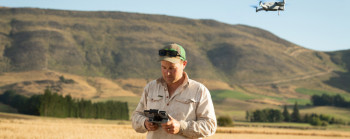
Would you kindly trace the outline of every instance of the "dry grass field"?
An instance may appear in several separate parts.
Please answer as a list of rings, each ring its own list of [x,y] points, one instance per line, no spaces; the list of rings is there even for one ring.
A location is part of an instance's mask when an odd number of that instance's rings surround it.
[[[136,133],[132,128],[129,121],[98,120],[90,119],[66,119],[42,117],[30,116],[15,114],[0,113],[0,138],[23,139],[33,139],[31,138],[40,139],[46,138],[55,139],[84,139],[88,138],[97,139],[101,138],[106,139],[110,138],[119,139],[131,138],[132,139],[145,138],[146,134]],[[275,139],[335,139],[350,138],[350,132],[321,130],[307,130],[285,129],[254,127],[219,127],[216,134],[208,139],[225,139],[229,138],[248,139],[260,139],[264,138]]]
[[[122,139],[131,138],[144,138],[146,134],[137,134],[131,127],[130,122],[118,121],[101,120],[81,119],[66,119],[50,118],[42,117],[38,118],[33,116],[18,116],[11,114],[0,114],[0,139],[33,139],[31,138],[39,139],[84,139],[88,138],[95,139],[101,139],[118,138]]]

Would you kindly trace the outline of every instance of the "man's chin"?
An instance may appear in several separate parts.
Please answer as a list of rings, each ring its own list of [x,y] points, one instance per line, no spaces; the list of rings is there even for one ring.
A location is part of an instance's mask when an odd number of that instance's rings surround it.
[[[174,79],[166,79],[166,82],[169,83],[174,83]]]

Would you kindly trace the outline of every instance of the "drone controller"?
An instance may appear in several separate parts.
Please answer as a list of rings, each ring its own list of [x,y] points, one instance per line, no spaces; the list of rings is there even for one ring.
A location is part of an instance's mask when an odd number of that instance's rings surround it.
[[[148,110],[144,110],[144,114],[150,119],[148,121],[150,122],[159,124],[168,122],[169,121],[168,114],[167,115],[166,111],[160,111],[157,109],[152,109]]]

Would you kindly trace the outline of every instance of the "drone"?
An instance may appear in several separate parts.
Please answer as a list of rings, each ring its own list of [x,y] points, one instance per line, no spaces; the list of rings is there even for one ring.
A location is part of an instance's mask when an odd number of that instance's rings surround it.
[[[282,0],[284,1],[272,2],[264,2],[260,1],[258,6],[251,6],[256,9],[256,13],[257,12],[264,10],[267,12],[268,11],[278,11],[278,15],[279,15],[279,11],[284,11],[286,2],[286,0]],[[260,7],[262,8],[259,8]]]

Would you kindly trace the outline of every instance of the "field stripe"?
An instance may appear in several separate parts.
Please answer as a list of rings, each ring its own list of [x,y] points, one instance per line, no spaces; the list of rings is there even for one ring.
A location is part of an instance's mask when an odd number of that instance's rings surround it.
[[[286,129],[282,129],[262,128],[250,128],[252,127],[246,128],[240,128],[242,127],[235,128],[237,127],[231,128],[226,128],[222,127],[217,129],[216,133],[236,134],[256,134],[283,135],[287,135],[306,136],[315,136],[334,137],[350,137],[350,133],[339,132],[333,131],[311,130],[302,130]]]

